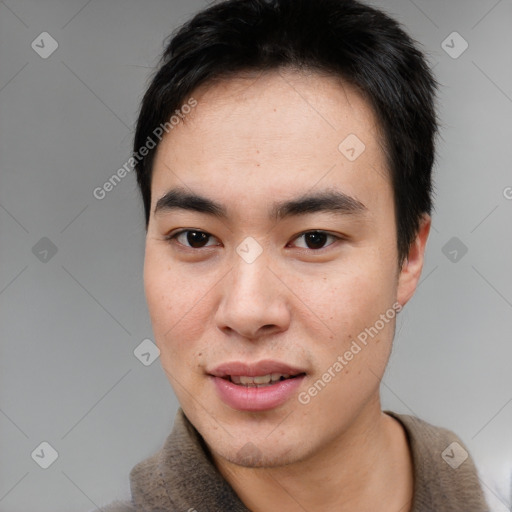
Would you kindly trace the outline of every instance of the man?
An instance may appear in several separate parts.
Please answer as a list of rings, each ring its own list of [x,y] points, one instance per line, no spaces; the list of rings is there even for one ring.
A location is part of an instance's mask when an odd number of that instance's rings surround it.
[[[432,167],[437,126],[434,106],[435,82],[420,51],[394,20],[377,10],[352,0],[229,0],[212,6],[193,17],[170,41],[160,67],[143,100],[135,136],[134,161],[145,207],[147,231],[144,279],[149,310],[161,363],[181,405],[173,430],[159,453],[137,465],[131,472],[132,502],[115,504],[106,510],[239,511],[487,511],[474,464],[469,456],[456,467],[445,462],[441,453],[459,454],[464,444],[452,433],[410,416],[381,411],[379,387],[392,347],[396,317],[414,293],[420,277],[430,225]]]

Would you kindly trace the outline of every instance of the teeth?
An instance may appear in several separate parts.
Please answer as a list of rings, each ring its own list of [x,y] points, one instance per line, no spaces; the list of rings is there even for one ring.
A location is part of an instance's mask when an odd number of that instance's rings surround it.
[[[257,376],[252,378],[248,377],[241,377],[241,383],[245,385],[250,384],[269,384],[271,381],[271,375],[266,375],[264,376]]]
[[[271,373],[266,375],[253,377],[247,376],[230,376],[231,381],[235,384],[240,385],[251,387],[256,387],[269,385],[276,382],[280,381],[282,378],[285,379],[289,378],[291,376],[288,374]]]

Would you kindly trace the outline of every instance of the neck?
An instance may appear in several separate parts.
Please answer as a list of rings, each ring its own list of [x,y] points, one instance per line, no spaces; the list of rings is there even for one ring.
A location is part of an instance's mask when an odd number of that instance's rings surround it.
[[[379,399],[359,415],[349,428],[309,458],[284,466],[265,468],[249,468],[236,465],[212,453],[216,466],[249,510],[256,512],[275,510],[286,512],[309,510],[374,510],[400,512],[410,512],[413,494],[413,466],[405,432],[398,421],[381,412]]]

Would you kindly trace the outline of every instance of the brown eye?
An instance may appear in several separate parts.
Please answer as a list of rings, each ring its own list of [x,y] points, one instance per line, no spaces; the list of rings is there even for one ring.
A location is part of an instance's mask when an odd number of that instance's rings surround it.
[[[191,247],[196,248],[202,247],[207,244],[209,237],[206,233],[197,231],[190,231],[186,232],[186,241]]]
[[[309,249],[314,250],[322,249],[325,245],[328,240],[332,239],[335,241],[340,238],[323,231],[309,231],[311,232],[306,232],[298,236],[295,240],[304,239],[305,246],[298,246]],[[333,245],[331,243],[327,245]]]
[[[182,245],[189,248],[198,249],[216,244],[209,244],[210,239],[215,238],[208,233],[202,231],[194,230],[183,230],[166,238],[171,241],[175,239]]]
[[[312,232],[304,235],[306,244],[310,249],[318,249],[323,247],[327,239],[327,234],[319,232]]]

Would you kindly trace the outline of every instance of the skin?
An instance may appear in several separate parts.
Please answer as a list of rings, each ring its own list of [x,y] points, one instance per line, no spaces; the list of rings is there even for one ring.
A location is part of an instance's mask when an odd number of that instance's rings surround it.
[[[415,292],[421,272],[431,218],[425,215],[406,261],[399,268],[393,195],[377,122],[369,105],[351,86],[317,73],[284,70],[237,77],[197,89],[192,96],[199,102],[196,108],[161,141],[155,157],[152,181],[152,209],[147,233],[144,276],[146,296],[161,363],[185,413],[207,443],[216,466],[251,511],[321,510],[410,511],[413,488],[412,461],[402,425],[381,411],[379,387],[390,354],[396,320],[392,320],[305,406],[294,397],[270,412],[240,412],[222,403],[207,372],[227,361],[256,362],[268,358],[306,369],[307,374],[299,391],[307,391],[366,328],[370,327],[397,302],[403,307]],[[273,203],[326,189],[335,189],[355,198],[367,207],[362,215],[344,215],[322,212],[294,216],[278,222],[267,214]],[[224,204],[229,218],[221,220],[205,214],[180,209],[154,213],[156,202],[170,189],[180,186]],[[186,228],[210,233],[206,248],[187,247],[187,236],[167,241],[166,236]],[[337,148],[349,134],[355,134],[367,147],[352,163]],[[248,235],[257,240],[264,252],[248,265],[235,250]],[[308,248],[302,233],[320,229],[343,239],[327,238],[322,249]]]

